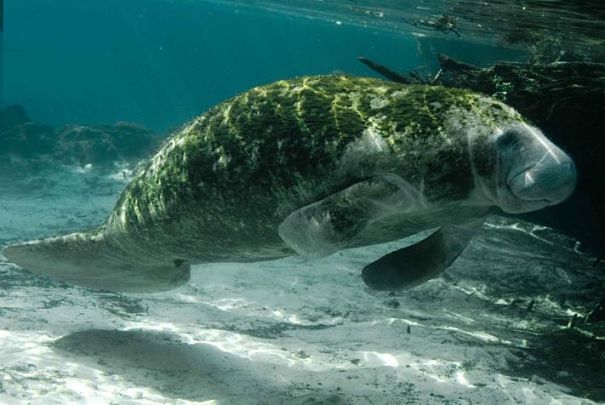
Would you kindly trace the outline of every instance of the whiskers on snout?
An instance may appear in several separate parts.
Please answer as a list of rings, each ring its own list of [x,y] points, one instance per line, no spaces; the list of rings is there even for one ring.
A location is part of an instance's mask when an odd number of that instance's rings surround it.
[[[572,159],[563,151],[546,138],[542,132],[536,128],[525,124],[521,124],[508,129],[496,138],[495,144],[500,164],[500,174],[505,178],[499,183],[504,185],[498,191],[498,204],[505,212],[514,213],[528,212],[563,202],[573,193],[577,180],[577,174],[575,165]]]

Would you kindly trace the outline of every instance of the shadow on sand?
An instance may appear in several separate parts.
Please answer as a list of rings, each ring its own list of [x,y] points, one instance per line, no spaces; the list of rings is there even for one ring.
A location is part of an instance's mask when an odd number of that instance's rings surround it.
[[[170,398],[192,400],[216,400],[220,403],[239,404],[345,404],[342,398],[327,387],[318,387],[317,382],[322,380],[322,376],[285,366],[252,361],[220,350],[209,344],[187,344],[180,341],[177,335],[147,331],[124,331],[91,329],[72,333],[52,343],[52,348],[65,356],[71,361],[101,370],[108,375],[117,374],[137,386],[148,387]]]

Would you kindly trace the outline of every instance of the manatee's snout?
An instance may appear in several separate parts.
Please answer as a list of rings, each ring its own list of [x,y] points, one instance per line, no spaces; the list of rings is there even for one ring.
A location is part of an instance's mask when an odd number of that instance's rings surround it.
[[[522,200],[529,201],[543,201],[548,205],[552,205],[560,203],[569,197],[575,189],[576,181],[576,170],[573,162],[568,156],[564,155],[560,159],[546,158],[532,167],[530,167],[520,173],[508,176],[507,181],[507,185],[513,195]]]
[[[522,124],[506,130],[496,138],[496,147],[499,158],[499,177],[498,204],[505,212],[514,213],[528,212],[559,203],[568,198],[574,192],[577,177],[575,164],[569,156],[545,137],[537,128]]]

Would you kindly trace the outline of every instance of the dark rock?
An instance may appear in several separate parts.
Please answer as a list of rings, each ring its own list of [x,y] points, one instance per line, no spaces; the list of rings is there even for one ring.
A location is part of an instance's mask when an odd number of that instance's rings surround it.
[[[140,159],[152,153],[159,143],[159,137],[153,133],[137,125],[126,123],[119,123],[112,125],[88,126],[69,125],[57,130],[53,152],[53,156],[64,163],[84,165],[88,163],[97,164],[104,164],[119,161],[130,161]]]
[[[29,122],[30,120],[22,106],[18,105],[13,105],[2,109],[0,109],[0,137],[3,132],[21,124]]]
[[[121,122],[111,125],[85,126],[71,124],[58,129],[47,125],[31,122],[23,108],[16,105],[0,110],[0,155],[3,165],[15,172],[25,169],[39,168],[40,163],[53,164],[67,164],[103,166],[112,166],[115,162],[134,163],[149,156],[159,145],[161,138],[156,134],[142,127],[129,123]],[[31,169],[22,172],[31,173]]]
[[[30,122],[26,122],[12,127],[0,133],[0,156],[13,155],[17,157],[25,159],[40,158],[40,157],[50,155],[54,138],[54,129],[46,125]]]

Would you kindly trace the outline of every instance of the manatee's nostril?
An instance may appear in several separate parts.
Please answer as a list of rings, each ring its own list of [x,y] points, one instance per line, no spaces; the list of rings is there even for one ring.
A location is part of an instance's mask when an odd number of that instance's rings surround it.
[[[524,175],[523,174],[524,186],[526,187],[530,187],[535,183],[534,176],[533,176],[531,171],[526,171]]]

